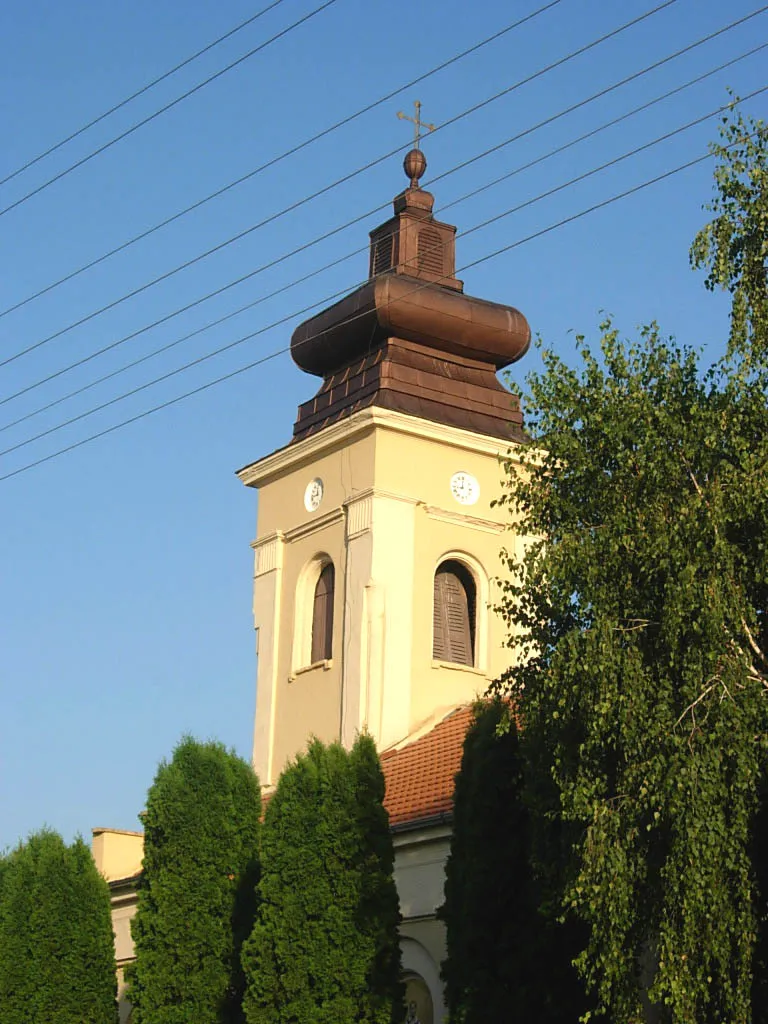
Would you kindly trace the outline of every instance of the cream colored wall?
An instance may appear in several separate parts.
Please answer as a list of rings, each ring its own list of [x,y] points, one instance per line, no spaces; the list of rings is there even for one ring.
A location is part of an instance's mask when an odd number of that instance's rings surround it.
[[[125,980],[125,973],[124,968],[118,968],[117,975],[117,993],[119,1016],[119,1024],[126,1024],[129,1020],[132,1007],[127,998],[127,988]]]
[[[112,921],[115,944],[115,952],[117,965],[118,999],[120,1024],[124,1024],[129,1018],[131,1007],[127,997],[127,987],[125,979],[125,967],[135,958],[134,945],[131,933],[131,921],[136,914],[137,904],[137,892],[134,884],[123,884],[112,887],[111,899],[112,907]]]
[[[515,539],[504,533],[507,511],[490,507],[500,492],[502,441],[377,408],[362,411],[239,472],[243,482],[259,489],[254,608],[259,647],[254,763],[263,783],[273,785],[286,761],[303,749],[310,734],[350,745],[361,728],[369,729],[381,750],[400,741],[431,718],[472,699],[506,668],[503,623],[491,612],[495,597],[493,579],[501,571],[500,548]],[[470,668],[432,661],[432,608],[434,571],[445,557],[463,559],[477,581],[476,665]],[[297,617],[297,593],[309,597],[301,582],[308,564],[322,553],[332,558],[337,573],[332,662],[299,672],[295,656],[296,634],[309,632],[310,623]],[[450,491],[450,478],[459,471],[470,473],[479,481],[479,500],[471,506],[459,504]],[[323,500],[315,512],[305,511],[304,488],[315,476],[323,479]]]
[[[326,742],[339,739],[341,715],[341,653],[343,640],[343,621],[338,600],[344,564],[344,523],[339,519],[287,543],[284,561],[282,614],[278,652],[278,675],[275,717],[274,750],[268,781],[274,781],[290,758],[306,746],[310,734]],[[333,628],[332,660],[328,663],[309,668],[309,658],[297,659],[307,664],[294,664],[294,623],[299,578],[305,566],[319,554],[327,554],[334,563],[336,597]],[[309,587],[304,597],[309,597],[313,587]],[[307,628],[311,630],[311,620],[308,616]]]
[[[394,837],[395,853],[395,877],[400,903],[400,910],[404,923],[426,917],[433,917],[443,901],[444,895],[445,867],[450,849],[450,829],[446,826],[433,826],[423,829],[396,833]],[[444,955],[444,947],[435,950],[441,960]]]
[[[489,506],[500,491],[502,442],[381,409],[365,410],[307,440],[282,450],[239,472],[244,483],[260,488],[254,576],[254,614],[259,648],[254,762],[263,785],[274,784],[285,761],[302,749],[310,735],[352,743],[358,730],[367,726],[381,749],[401,740],[444,710],[469,701],[504,669],[503,627],[487,606],[493,600],[490,579],[500,571],[499,548],[520,543],[504,531],[505,513]],[[403,918],[401,929],[404,967],[422,975],[433,993],[437,1022],[444,1019],[439,966],[445,954],[445,932],[434,913],[441,903],[450,831],[442,827],[397,835],[395,873]],[[432,592],[435,567],[446,556],[464,558],[478,579],[478,667],[449,666],[432,660]],[[321,553],[333,559],[337,576],[332,662],[308,668],[293,664],[297,593],[305,566]],[[140,869],[140,835],[95,829],[94,856],[107,878],[127,877]],[[119,966],[133,956],[129,922],[135,911],[135,895],[122,890],[113,896],[113,917]],[[449,478],[462,469],[480,482],[480,500],[473,506],[460,506],[450,494]],[[315,514],[304,509],[304,488],[314,476],[323,479],[324,499]],[[129,1009],[123,1001],[121,1021]]]
[[[136,912],[136,899],[134,893],[129,899],[121,898],[113,900],[112,920],[115,939],[115,952],[118,963],[128,962],[134,958],[134,945],[131,933],[130,923]]]
[[[143,833],[122,830],[97,828],[92,830],[92,854],[97,868],[107,881],[131,877],[139,873],[141,869],[143,850]]]
[[[442,986],[439,980],[440,965],[445,956],[445,928],[434,916],[443,901],[445,867],[450,845],[450,829],[443,825],[403,832],[395,835],[395,880],[398,891],[402,921],[400,930],[404,969],[418,973],[429,986],[433,997],[436,1024],[443,1020]],[[121,1024],[127,1020],[130,1010],[124,977],[124,967],[134,959],[134,948],[130,930],[130,923],[136,912],[137,897],[135,887],[124,885],[112,889],[112,917],[118,973],[118,994]]]
[[[111,885],[111,910],[117,967],[118,999],[121,1024],[128,1020],[131,1008],[126,996],[124,967],[134,959],[134,946],[130,928],[130,923],[136,912],[137,896],[134,879],[141,872],[143,852],[143,833],[112,829],[97,828],[92,830],[92,853],[97,869]]]
[[[501,572],[500,552],[506,520],[504,510],[491,508],[491,501],[500,495],[501,470],[498,456],[504,449],[503,443],[468,433],[428,423],[423,435],[383,429],[377,440],[377,486],[389,491],[395,488],[417,498],[413,559],[413,614],[409,729],[415,730],[423,721],[449,708],[472,700],[507,667],[503,623],[491,612],[496,590],[491,580]],[[475,577],[478,590],[475,668],[432,662],[432,612],[434,571],[445,557],[455,557],[465,562]],[[469,472],[479,481],[479,500],[471,506],[460,505],[450,492],[449,479],[459,471]]]
[[[395,834],[395,878],[398,890],[402,920],[400,929],[403,971],[419,974],[430,989],[435,1013],[435,1024],[440,1024],[445,1018],[440,966],[446,955],[445,925],[436,919],[436,913],[444,899],[445,866],[450,850],[450,831],[445,825]]]
[[[257,538],[279,530],[286,532],[311,524],[330,509],[339,508],[348,497],[373,485],[375,458],[375,439],[371,429],[356,436],[354,444],[348,444],[346,431],[341,430],[325,437],[321,434],[281,450],[254,465],[263,468],[264,481],[259,487]],[[307,482],[315,477],[320,477],[324,481],[325,493],[321,506],[316,513],[307,512],[304,506],[304,492]]]
[[[326,742],[340,739],[342,727],[342,649],[348,645],[350,627],[343,598],[348,557],[345,501],[353,494],[371,485],[374,469],[374,437],[370,431],[348,446],[343,435],[316,445],[315,438],[277,453],[261,462],[254,578],[254,619],[258,634],[258,677],[253,762],[262,784],[273,785],[288,760],[305,747],[312,734]],[[320,554],[329,556],[334,563],[336,600],[334,610],[333,655],[331,663],[311,667],[296,655],[297,593],[307,565]],[[304,503],[305,485],[315,477],[322,478],[324,489],[323,501],[315,513],[307,512]],[[352,598],[356,610],[363,597],[356,592]],[[311,585],[302,592],[305,602],[311,597]]]

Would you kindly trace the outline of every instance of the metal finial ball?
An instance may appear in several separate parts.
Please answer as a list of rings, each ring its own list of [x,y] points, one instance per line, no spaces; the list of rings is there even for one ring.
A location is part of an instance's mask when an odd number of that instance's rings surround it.
[[[405,173],[410,179],[411,187],[417,188],[419,180],[425,172],[427,167],[427,161],[422,151],[418,149],[412,149],[406,155],[403,162],[403,166]]]

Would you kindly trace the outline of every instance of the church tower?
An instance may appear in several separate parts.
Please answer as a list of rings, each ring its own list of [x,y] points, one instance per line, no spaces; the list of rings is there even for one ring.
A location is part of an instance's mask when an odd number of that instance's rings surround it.
[[[492,613],[494,578],[499,572],[505,515],[490,504],[500,491],[500,458],[523,434],[518,401],[497,381],[496,372],[524,355],[530,340],[529,325],[517,309],[466,295],[455,273],[455,228],[433,217],[434,197],[418,185],[427,165],[421,149],[412,149],[403,162],[409,185],[395,198],[393,216],[370,233],[369,281],[295,330],[291,344],[292,358],[303,370],[323,380],[315,396],[299,407],[291,443],[239,471],[241,482],[259,491],[253,605],[258,638],[257,700],[253,759],[263,785],[274,785],[286,762],[304,748],[310,735],[351,746],[359,730],[368,730],[382,751],[421,735],[446,713],[473,700],[508,664],[501,621]]]

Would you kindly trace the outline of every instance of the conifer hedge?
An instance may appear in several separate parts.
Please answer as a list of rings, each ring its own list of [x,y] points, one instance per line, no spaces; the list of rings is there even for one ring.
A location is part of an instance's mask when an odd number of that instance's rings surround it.
[[[573,945],[572,934],[544,916],[545,887],[534,876],[531,866],[529,815],[524,802],[524,768],[514,718],[507,723],[508,707],[499,699],[476,704],[474,720],[465,738],[460,772],[456,775],[451,849],[446,868],[445,901],[439,912],[447,931],[447,957],[442,966],[450,1024],[474,1024],[513,1019],[569,1024],[578,1020],[584,997],[570,963],[569,946]]]
[[[306,752],[284,771],[267,809],[262,838],[263,873],[259,889],[260,905],[256,926],[242,953],[247,980],[245,1011],[248,1024],[388,1024],[402,1019],[403,1007],[398,936],[399,908],[393,877],[394,855],[386,810],[383,805],[384,781],[372,739],[363,735],[348,754],[338,743],[327,747],[315,739]]]
[[[69,847],[56,832],[45,830],[33,835],[0,863],[0,1022],[7,1024],[117,1024],[116,970],[108,886],[97,870],[90,851],[80,837]]]
[[[143,869],[138,891],[138,909],[132,925],[137,960],[127,972],[134,1024],[189,1024],[192,1020],[211,1024],[235,1024],[242,1020],[243,973],[240,964],[241,945],[252,928],[259,868],[258,851],[261,809],[260,786],[250,765],[218,743],[201,743],[186,737],[177,747],[170,762],[162,762],[147,797]]]

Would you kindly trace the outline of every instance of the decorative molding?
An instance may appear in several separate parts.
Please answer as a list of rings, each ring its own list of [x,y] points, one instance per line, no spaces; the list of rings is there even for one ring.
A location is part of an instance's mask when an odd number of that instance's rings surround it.
[[[347,514],[347,539],[351,539],[372,528],[374,501],[381,499],[400,502],[412,506],[419,506],[420,499],[397,493],[373,487],[361,490],[346,500],[343,505]]]
[[[282,568],[282,551],[285,538],[282,531],[278,531],[259,540],[254,543],[255,556],[254,577],[258,577],[275,570]]]
[[[346,447],[354,440],[380,428],[448,444],[459,450],[490,455],[499,459],[513,456],[519,445],[514,442],[439,423],[375,406],[362,410],[300,441],[292,443],[237,471],[237,475],[244,485],[257,488],[300,466],[308,465],[335,449]]]
[[[337,507],[321,515],[316,517],[309,521],[286,531],[284,535],[286,542],[290,543],[298,539],[308,536],[342,520],[344,516],[343,508]]]
[[[491,455],[495,457],[506,457],[513,454],[519,445],[515,442],[491,436],[382,408],[373,408],[375,425],[397,432],[449,444],[460,450]]]
[[[473,666],[441,660],[433,659],[431,663],[432,669],[448,669],[452,671],[458,671],[470,675],[487,679],[487,673],[484,669]]]
[[[347,541],[364,533],[373,526],[374,518],[374,495],[370,488],[348,499],[344,504],[347,516]]]
[[[345,504],[347,515],[347,539],[351,539],[371,529],[373,518],[373,494],[368,492],[350,499]]]
[[[288,682],[294,682],[298,676],[320,669],[325,671],[330,670],[333,666],[333,658],[329,659],[323,659],[313,663],[294,669],[292,673],[288,678]]]
[[[348,505],[353,502],[369,497],[376,499],[385,499],[399,501],[407,504],[418,505],[421,500],[398,492],[390,491],[377,487],[368,487],[356,492],[346,500],[344,504]]]
[[[450,841],[452,830],[444,815],[441,821],[414,822],[414,828],[408,830],[406,834],[399,833],[393,830],[393,845],[396,850],[403,848],[407,850],[421,845],[442,844]],[[425,915],[426,920],[434,920],[434,915]],[[420,914],[408,920],[415,921],[420,919]]]
[[[473,516],[460,512],[424,504],[422,506],[425,512],[430,518],[468,527],[490,533],[499,534],[503,533],[507,528],[506,524]]]
[[[238,470],[236,474],[245,485],[257,488],[282,476],[288,471],[314,463],[320,456],[328,454],[336,449],[347,447],[351,440],[370,432],[374,429],[372,410],[366,409],[324,429],[317,434],[287,445],[257,461]]]
[[[379,488],[371,488],[370,492],[374,498],[400,502],[405,504],[409,504],[417,507],[420,503],[420,499],[416,498],[396,492],[386,490]]]
[[[312,513],[316,511],[321,503],[324,495],[324,485],[321,478],[315,476],[307,485],[305,489],[303,503],[306,511]]]

